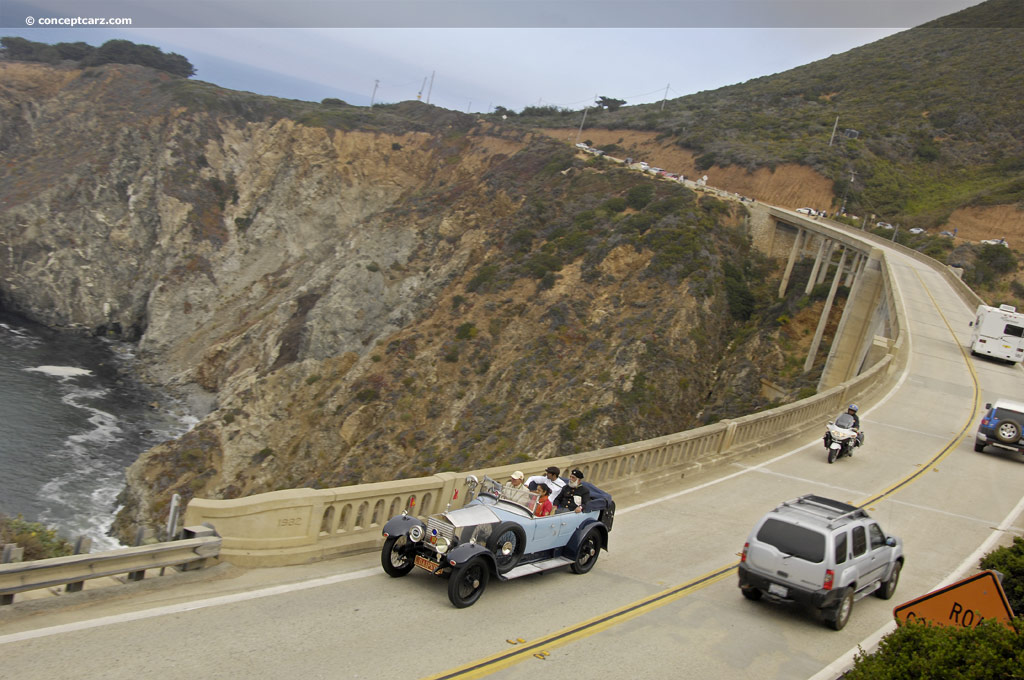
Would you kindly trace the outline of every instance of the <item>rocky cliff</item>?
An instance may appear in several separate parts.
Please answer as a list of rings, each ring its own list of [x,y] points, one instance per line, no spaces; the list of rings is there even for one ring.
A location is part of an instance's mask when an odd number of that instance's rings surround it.
[[[369,109],[256,98],[129,65],[79,69],[0,61],[0,305],[44,323],[138,341],[141,370],[155,383],[187,393],[203,419],[189,434],[148,451],[131,467],[116,530],[128,537],[134,524],[160,522],[171,494],[229,497],[303,485],[325,487],[532,459],[666,434],[763,406],[760,380],[785,368],[777,331],[753,331],[747,322],[757,309],[778,316],[768,280],[772,264],[751,251],[742,208],[578,154],[562,141],[413,102]]]

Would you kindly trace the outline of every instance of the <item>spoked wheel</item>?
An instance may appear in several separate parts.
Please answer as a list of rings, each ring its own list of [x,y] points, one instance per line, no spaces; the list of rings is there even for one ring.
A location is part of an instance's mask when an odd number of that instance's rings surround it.
[[[390,577],[400,577],[408,574],[414,567],[413,555],[408,551],[408,538],[404,535],[390,536],[386,539],[381,552],[381,562],[384,570]]]
[[[494,554],[498,573],[503,574],[513,569],[520,560],[524,552],[526,540],[525,531],[519,524],[508,522],[500,525],[495,529],[487,543],[488,549]]]
[[[1003,443],[1010,444],[1017,442],[1021,437],[1021,426],[1016,422],[1012,420],[1003,420],[998,425],[995,433],[997,438]]]
[[[579,547],[574,560],[570,567],[573,572],[577,574],[582,574],[586,573],[592,569],[598,559],[601,547],[601,542],[597,529],[592,529],[585,536]]]
[[[485,589],[489,579],[489,569],[483,557],[474,557],[465,563],[454,568],[449,578],[448,585],[448,592],[449,598],[453,605],[458,608],[469,607],[477,601]]]

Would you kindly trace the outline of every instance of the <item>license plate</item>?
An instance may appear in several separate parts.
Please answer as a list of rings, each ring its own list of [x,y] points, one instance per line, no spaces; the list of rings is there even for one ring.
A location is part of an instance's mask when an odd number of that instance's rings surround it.
[[[434,573],[440,564],[417,554],[414,559],[414,565]]]
[[[773,583],[769,584],[768,591],[769,593],[779,597],[783,597],[784,598],[788,596],[788,588]]]

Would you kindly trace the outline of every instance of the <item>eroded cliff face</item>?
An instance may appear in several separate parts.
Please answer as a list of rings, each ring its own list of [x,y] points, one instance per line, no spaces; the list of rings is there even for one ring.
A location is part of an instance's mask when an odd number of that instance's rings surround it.
[[[606,203],[651,180],[595,163],[556,142],[411,102],[392,110],[385,126],[364,109],[357,127],[343,110],[330,126],[279,115],[232,114],[222,106],[205,108],[175,95],[175,79],[140,67],[108,66],[84,71],[0,61],[0,304],[48,324],[137,339],[143,371],[158,384],[188,393],[203,419],[189,434],[145,452],[130,470],[115,531],[130,537],[136,524],[160,524],[171,495],[229,497],[304,485],[325,487],[539,458],[639,439],[693,427],[716,385],[749,393],[785,359],[762,337],[757,362],[736,361],[735,319],[722,283],[724,262],[747,258],[743,210],[678,188],[656,190],[650,210]],[[729,394],[718,394],[717,416],[729,416]],[[756,283],[764,271],[732,274]],[[743,410],[759,396],[744,394]]]

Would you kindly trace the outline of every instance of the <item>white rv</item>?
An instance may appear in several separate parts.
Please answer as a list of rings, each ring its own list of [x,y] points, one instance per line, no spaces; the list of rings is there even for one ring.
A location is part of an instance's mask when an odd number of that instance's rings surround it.
[[[972,322],[973,330],[970,347],[972,354],[986,355],[1014,363],[1020,362],[1024,357],[1024,314],[1017,313],[1015,307],[1008,305],[1001,305],[997,308],[979,304],[976,313],[976,319]]]

